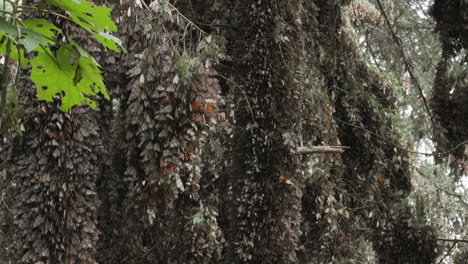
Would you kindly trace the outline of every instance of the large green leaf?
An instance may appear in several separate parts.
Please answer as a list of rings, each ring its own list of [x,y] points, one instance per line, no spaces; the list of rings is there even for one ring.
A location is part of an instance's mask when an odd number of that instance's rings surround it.
[[[31,52],[37,48],[41,45],[47,45],[51,39],[48,37],[27,27],[15,26],[11,25],[2,17],[0,17],[0,31],[1,37],[5,36],[13,41],[15,45],[24,47],[27,52]]]
[[[69,45],[63,45],[57,51],[54,57],[50,50],[46,49],[31,60],[32,67],[31,74],[31,78],[37,87],[39,100],[53,101],[53,96],[57,94],[61,96],[61,105],[59,109],[67,112],[69,108],[75,105],[87,104],[94,109],[97,104],[89,97],[99,93],[103,94],[105,98],[109,98],[105,85],[102,79],[101,72],[90,56],[81,56],[73,59],[74,64],[69,61],[75,46]]]
[[[9,24],[4,17],[0,17],[0,32],[13,39],[16,36],[18,36],[17,28]]]
[[[122,46],[120,40],[105,33],[107,31],[117,31],[117,27],[113,22],[111,18],[111,9],[103,6],[99,6],[93,7],[92,3],[82,0],[46,0],[48,4],[53,5],[68,13],[72,20],[79,25],[89,31],[94,35],[98,42],[102,44],[106,49],[110,49],[119,52],[118,46]]]
[[[5,18],[0,16],[0,53],[5,54],[8,41],[10,41],[11,47],[10,55],[12,59],[21,62],[22,66],[31,65],[31,79],[37,87],[37,95],[39,100],[53,101],[55,94],[60,96],[61,104],[59,108],[63,111],[68,111],[73,105],[80,105],[84,103],[93,108],[97,105],[92,99],[94,95],[100,94],[109,99],[99,65],[93,57],[70,38],[68,38],[71,45],[60,45],[56,51],[52,53],[51,46],[57,46],[55,40],[61,30],[51,23],[44,19],[31,19],[23,21],[17,25],[11,25]],[[94,7],[91,3],[81,0],[42,0],[41,3],[46,2],[59,8],[66,12],[72,20],[95,36],[98,42],[106,48],[119,52],[120,40],[107,32],[118,30],[110,17],[110,9],[106,7]],[[32,51],[38,52],[34,58],[26,60],[24,55]]]
[[[21,26],[15,26],[11,25],[2,17],[0,17],[0,40],[0,54],[6,54],[6,43],[7,38],[11,40],[11,52],[10,57],[15,60],[21,63],[21,66],[26,66],[28,62],[25,58],[24,53],[40,49],[40,46],[49,44],[51,45],[55,44],[54,39],[61,30],[44,19],[31,19],[22,21],[25,27]]]
[[[111,19],[111,9],[107,7],[103,6],[99,6],[93,7],[92,3],[82,0],[47,0],[47,3],[55,6],[61,9],[69,14],[73,18],[75,22],[80,20],[88,24],[82,27],[93,30],[104,31],[104,30],[111,31],[118,31],[116,26]]]
[[[98,67],[96,68],[102,68],[102,66],[86,51],[67,34],[66,35],[67,39],[69,43],[73,46],[72,49],[72,53],[70,58],[70,63],[74,63],[72,62],[71,61],[75,59],[74,56],[79,56],[77,57],[83,56],[91,59],[93,63]],[[78,52],[78,54],[74,54],[73,50]]]
[[[55,40],[54,39],[61,30],[57,27],[49,22],[45,19],[28,19],[21,22],[25,25],[25,26],[34,31],[42,35],[44,40],[50,44],[50,45],[54,45],[55,44]]]

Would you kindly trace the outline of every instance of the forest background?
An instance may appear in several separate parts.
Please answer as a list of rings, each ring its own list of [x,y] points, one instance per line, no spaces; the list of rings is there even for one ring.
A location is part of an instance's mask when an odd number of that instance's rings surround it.
[[[468,74],[468,3],[464,0],[345,0],[233,1],[221,0],[91,1],[112,8],[112,20],[117,26],[121,47],[101,45],[100,36],[110,37],[111,28],[82,29],[69,19],[76,13],[70,12],[58,17],[41,9],[59,12],[44,1],[30,1],[21,4],[41,7],[35,12],[24,14],[25,18],[45,17],[64,33],[55,35],[51,54],[76,70],[68,82],[92,91],[82,98],[87,105],[66,107],[65,93],[51,94],[49,101],[37,100],[45,89],[29,77],[38,67],[33,62],[21,68],[18,63],[3,57],[2,83],[7,80],[5,108],[1,113],[0,180],[0,263],[417,263],[447,263],[466,264],[468,257],[468,160]],[[105,83],[91,82],[76,69],[85,49],[101,67]],[[84,48],[78,57],[72,52],[62,55],[58,46],[67,43]],[[77,10],[78,14],[87,15],[95,11]],[[2,54],[8,42],[1,40]],[[24,58],[39,57],[33,51]]]

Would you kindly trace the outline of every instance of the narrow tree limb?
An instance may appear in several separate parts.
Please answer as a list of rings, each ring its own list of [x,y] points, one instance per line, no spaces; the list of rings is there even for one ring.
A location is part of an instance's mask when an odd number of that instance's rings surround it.
[[[447,239],[439,238],[436,240],[441,241],[451,242],[462,243],[468,243],[468,240],[464,239]]]
[[[455,246],[459,243],[468,243],[468,240],[462,239],[444,239],[440,238],[436,240],[440,241],[449,242],[453,242],[452,246],[450,248],[446,253],[442,259],[440,260],[438,264],[441,264],[445,258],[449,255]]]
[[[297,153],[300,154],[305,154],[324,153],[342,153],[346,150],[344,149],[349,149],[349,147],[343,146],[313,146],[311,147],[300,147],[297,149]]]
[[[453,244],[443,257],[438,263],[439,264],[441,264],[446,257],[450,254],[453,249],[457,244],[459,242],[454,242]]]

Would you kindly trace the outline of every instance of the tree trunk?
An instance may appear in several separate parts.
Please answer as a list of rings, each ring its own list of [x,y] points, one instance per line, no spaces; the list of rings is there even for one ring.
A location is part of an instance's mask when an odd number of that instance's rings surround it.
[[[301,91],[300,85],[301,77],[296,70],[300,63],[302,43],[297,34],[301,27],[299,17],[302,8],[299,1],[237,1],[232,11],[233,30],[227,38],[228,44],[227,53],[231,58],[234,68],[230,75],[236,84],[236,105],[243,106],[236,109],[235,116],[236,120],[233,140],[234,152],[233,171],[235,200],[237,204],[237,218],[232,226],[235,236],[230,245],[235,247],[237,262],[250,263],[297,263],[296,253],[300,236],[301,204],[303,181],[300,170],[300,157],[295,151],[299,144],[297,127],[299,126],[301,107],[300,97]]]

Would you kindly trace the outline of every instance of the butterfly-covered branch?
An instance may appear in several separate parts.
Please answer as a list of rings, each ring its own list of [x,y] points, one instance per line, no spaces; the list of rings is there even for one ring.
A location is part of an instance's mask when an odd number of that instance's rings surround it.
[[[42,0],[35,6],[23,6],[21,0],[3,0],[4,5],[0,7],[0,54],[9,59],[4,62],[3,66],[4,76],[10,72],[10,64],[15,61],[22,67],[31,69],[30,77],[36,86],[38,99],[51,102],[55,99],[60,99],[59,110],[68,111],[72,106],[85,104],[93,108],[97,105],[93,99],[95,95],[101,94],[104,98],[110,99],[101,74],[102,69],[95,59],[77,43],[64,31],[59,28],[44,15],[52,16],[72,22],[87,32],[100,44],[105,51],[110,50],[117,52],[124,50],[121,41],[110,33],[118,31],[110,16],[112,10],[104,6],[96,6],[92,3],[84,0]],[[2,93],[1,103],[6,100],[5,92],[7,84],[4,77],[2,85]],[[37,14],[44,17],[23,19],[23,13]],[[49,10],[48,6],[53,6],[55,10]],[[1,109],[6,103],[2,103]]]

